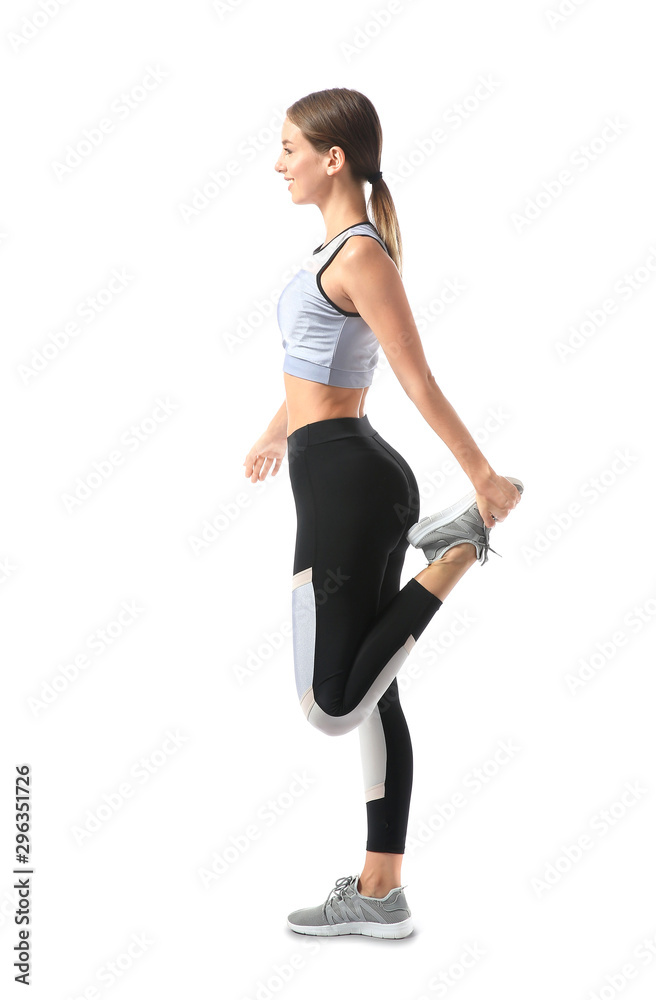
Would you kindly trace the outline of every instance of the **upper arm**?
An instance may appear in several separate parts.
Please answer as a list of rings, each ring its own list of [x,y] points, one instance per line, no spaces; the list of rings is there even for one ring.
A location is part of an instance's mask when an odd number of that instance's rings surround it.
[[[393,260],[373,237],[353,235],[343,249],[342,265],[340,269],[340,280],[344,293],[354,302],[354,307],[376,336],[394,372],[406,393],[411,394],[414,387],[424,384],[431,373],[399,272]]]

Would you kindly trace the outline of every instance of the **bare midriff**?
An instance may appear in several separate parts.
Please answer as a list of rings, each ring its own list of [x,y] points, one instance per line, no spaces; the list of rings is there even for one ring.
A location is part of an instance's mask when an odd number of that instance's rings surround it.
[[[361,417],[364,413],[364,403],[368,388],[345,388],[326,385],[284,373],[284,379],[288,419],[287,436],[291,435],[297,428],[316,421],[339,417]]]

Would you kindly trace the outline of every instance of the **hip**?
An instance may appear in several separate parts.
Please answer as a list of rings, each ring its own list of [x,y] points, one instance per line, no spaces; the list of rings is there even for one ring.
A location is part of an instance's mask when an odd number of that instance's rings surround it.
[[[308,423],[296,429],[287,438],[290,482],[295,496],[311,493],[316,498],[327,493],[333,497],[339,494],[357,505],[370,504],[412,494],[418,498],[418,487],[413,471],[404,456],[384,438],[365,416],[359,417],[334,417]]]

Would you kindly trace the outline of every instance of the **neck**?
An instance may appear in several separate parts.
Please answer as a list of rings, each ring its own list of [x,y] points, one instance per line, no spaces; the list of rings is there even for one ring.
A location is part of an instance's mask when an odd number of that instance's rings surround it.
[[[332,190],[323,201],[317,203],[322,213],[326,230],[326,237],[324,244],[350,226],[360,222],[368,221],[364,196],[361,190],[350,185],[348,190],[341,189],[335,185]]]

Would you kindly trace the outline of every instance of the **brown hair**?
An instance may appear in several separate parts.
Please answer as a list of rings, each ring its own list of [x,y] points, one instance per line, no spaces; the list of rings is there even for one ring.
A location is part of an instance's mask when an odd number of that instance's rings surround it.
[[[382,146],[382,129],[378,115],[371,101],[359,91],[346,88],[333,88],[311,93],[294,102],[286,111],[287,116],[319,154],[324,154],[335,144],[343,149],[354,180],[365,180],[379,171]],[[373,221],[400,273],[402,273],[402,243],[398,220],[393,200],[383,177],[373,183],[368,205],[372,208]]]

